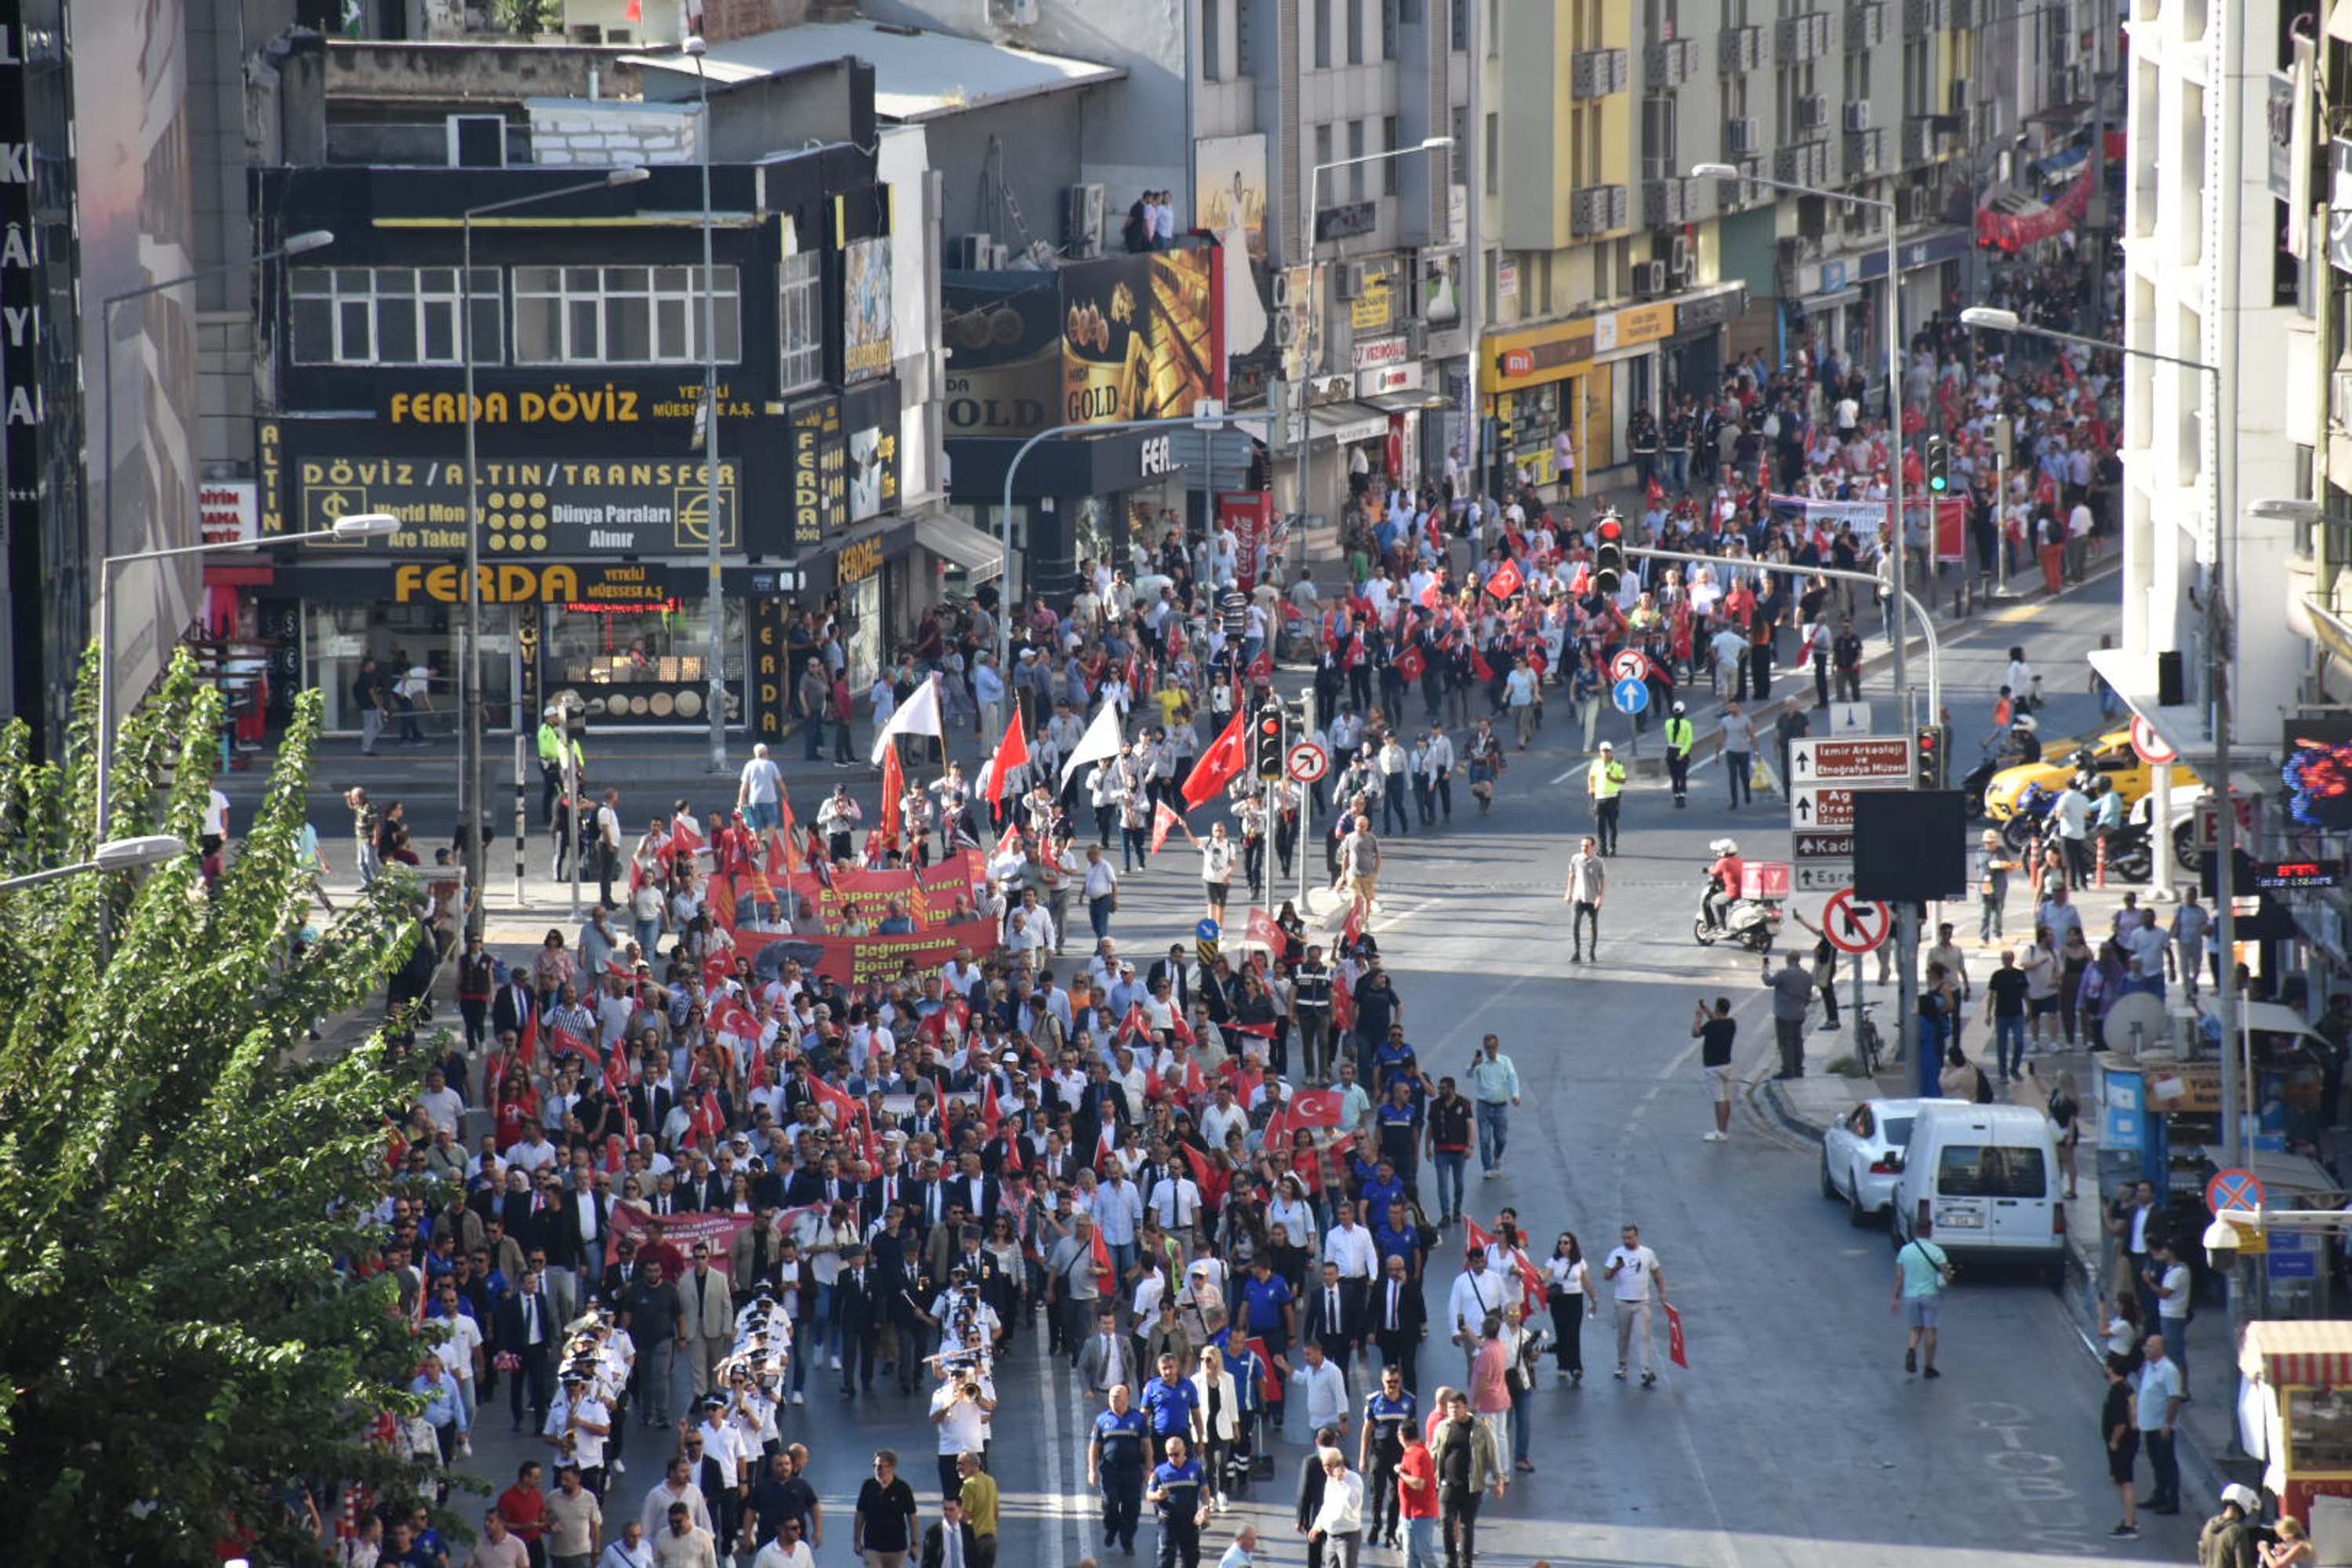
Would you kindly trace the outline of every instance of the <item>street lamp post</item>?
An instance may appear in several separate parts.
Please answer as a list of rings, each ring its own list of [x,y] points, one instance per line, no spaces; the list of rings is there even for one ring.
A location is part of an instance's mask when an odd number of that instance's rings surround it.
[[[2220,808],[2216,813],[2215,923],[2223,960],[2215,987],[2216,1011],[2225,1042],[2221,1066],[2221,1096],[2224,1107],[2223,1148],[2229,1163],[2238,1164],[2241,1154],[2241,1086],[2235,1026],[2240,1010],[2235,974],[2234,858],[2237,823],[2230,788],[2231,723],[2229,662],[2234,647],[2234,626],[2229,605],[2227,567],[2235,521],[2221,510],[2219,464],[2208,466],[2209,504],[2213,511],[2214,544],[2207,602],[2208,684]],[[1975,305],[1960,311],[1961,323],[1970,328],[2034,337],[2165,363],[2212,377],[2217,418],[2221,409],[2221,377],[2218,367],[2200,362],[2026,322],[2011,310]],[[2168,880],[2171,824],[2151,804],[2149,828],[2160,888]],[[2268,509],[2283,503],[2258,503]]]
[[[114,567],[134,562],[160,560],[254,548],[253,542],[238,540],[219,542],[102,557],[100,565],[95,639],[99,652],[99,697],[95,835],[102,840],[110,826],[111,790],[110,775],[115,730],[110,664],[110,601]],[[385,513],[361,513],[341,518],[330,528],[270,538],[261,542],[273,546],[321,542],[354,542],[388,534],[399,526],[399,519]]]
[[[173,835],[153,835],[99,843],[89,859],[0,880],[0,893],[13,892],[90,871],[107,872],[139,868],[174,858],[186,850],[185,841]]]
[[[478,452],[473,237],[475,219],[519,208],[646,180],[649,171],[641,165],[615,169],[604,177],[474,206],[461,213],[460,327],[463,381],[467,529],[464,647],[459,662],[463,682],[457,804],[469,887],[476,895],[467,930],[479,932],[481,917],[479,894],[485,884],[484,692],[480,626],[481,523]],[[520,733],[526,717],[518,712],[515,723]],[[506,335],[501,312],[501,362]]]
[[[694,61],[700,106],[698,143],[702,209],[701,222],[703,258],[702,320],[705,378],[702,405],[706,501],[706,542],[709,771],[716,775],[727,770],[722,578],[718,442],[719,421],[711,157],[713,136],[704,58],[708,45],[698,34],[684,40],[680,49]]]
[[[1431,136],[1413,145],[1320,163],[1311,169],[1307,208],[1303,228],[1309,275],[1309,328],[1312,344],[1304,367],[1308,380],[1320,369],[1323,329],[1319,269],[1315,264],[1319,244],[1315,229],[1319,207],[1319,180],[1326,171],[1376,163],[1422,153],[1451,149],[1455,144],[1452,135]],[[1302,530],[1307,509],[1307,472],[1311,434],[1307,422],[1305,390],[1302,384],[1293,410],[1297,423],[1297,514]]]

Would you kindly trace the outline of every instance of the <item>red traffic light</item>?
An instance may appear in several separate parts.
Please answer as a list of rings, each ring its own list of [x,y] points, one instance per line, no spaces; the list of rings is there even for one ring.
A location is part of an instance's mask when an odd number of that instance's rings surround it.
[[[1259,730],[1261,734],[1269,737],[1277,736],[1280,732],[1281,721],[1278,718],[1267,717],[1259,721]]]
[[[1599,521],[1595,530],[1597,537],[1601,542],[1615,543],[1622,540],[1623,526],[1622,521],[1614,517],[1607,517]]]

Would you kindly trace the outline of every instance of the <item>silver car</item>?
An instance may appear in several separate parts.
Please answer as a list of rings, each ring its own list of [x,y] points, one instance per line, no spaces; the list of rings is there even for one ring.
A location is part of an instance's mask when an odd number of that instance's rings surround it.
[[[1830,1126],[1822,1135],[1820,1183],[1823,1196],[1845,1202],[1850,1222],[1859,1228],[1890,1215],[1916,1114],[1924,1104],[1961,1102],[1922,1099],[1875,1099],[1859,1104]]]

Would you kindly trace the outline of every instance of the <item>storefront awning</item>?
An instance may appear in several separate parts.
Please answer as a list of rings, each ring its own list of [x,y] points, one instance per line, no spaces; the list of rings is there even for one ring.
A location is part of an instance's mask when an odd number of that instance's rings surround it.
[[[1447,401],[1442,394],[1428,391],[1374,394],[1360,400],[1364,405],[1386,413],[1407,413],[1444,406]]]
[[[1863,299],[1860,287],[1852,287],[1830,293],[1803,298],[1796,301],[1799,311],[1807,316],[1841,306],[1856,302]]]
[[[2341,1388],[2352,1385],[2352,1322],[2271,1320],[2248,1323],[2240,1352],[2240,1370],[2245,1377],[2266,1382],[2273,1387]]]
[[[2153,653],[2136,654],[2121,648],[2091,649],[2086,656],[2093,668],[2113,689],[2136,717],[2145,720],[2158,735],[2180,753],[2179,763],[2204,777],[2211,777],[2214,748],[2208,731],[2206,711],[2195,702],[2167,706],[2158,703],[2157,661]],[[2276,748],[2279,737],[2275,729],[2267,737],[2247,732],[2252,727],[2244,724],[2234,741],[2232,759],[2240,787],[2246,787],[2243,768]]]
[[[915,542],[963,570],[974,584],[1000,576],[1003,569],[1003,546],[998,540],[968,524],[948,517],[928,516],[916,520]]]
[[[1388,415],[1381,409],[1353,401],[1310,408],[1308,415],[1311,438],[1316,441],[1328,440],[1343,444],[1372,439],[1384,436],[1388,428]]]

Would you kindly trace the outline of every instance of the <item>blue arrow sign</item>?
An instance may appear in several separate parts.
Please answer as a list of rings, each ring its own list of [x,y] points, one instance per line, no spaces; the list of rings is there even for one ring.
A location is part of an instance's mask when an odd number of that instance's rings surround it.
[[[1196,924],[1196,938],[1201,942],[1213,942],[1219,940],[1221,933],[1221,929],[1218,922],[1213,919],[1204,918]]]
[[[1618,681],[1613,685],[1612,693],[1613,705],[1620,711],[1630,715],[1641,713],[1650,703],[1650,695],[1646,684],[1638,679],[1628,678]]]

